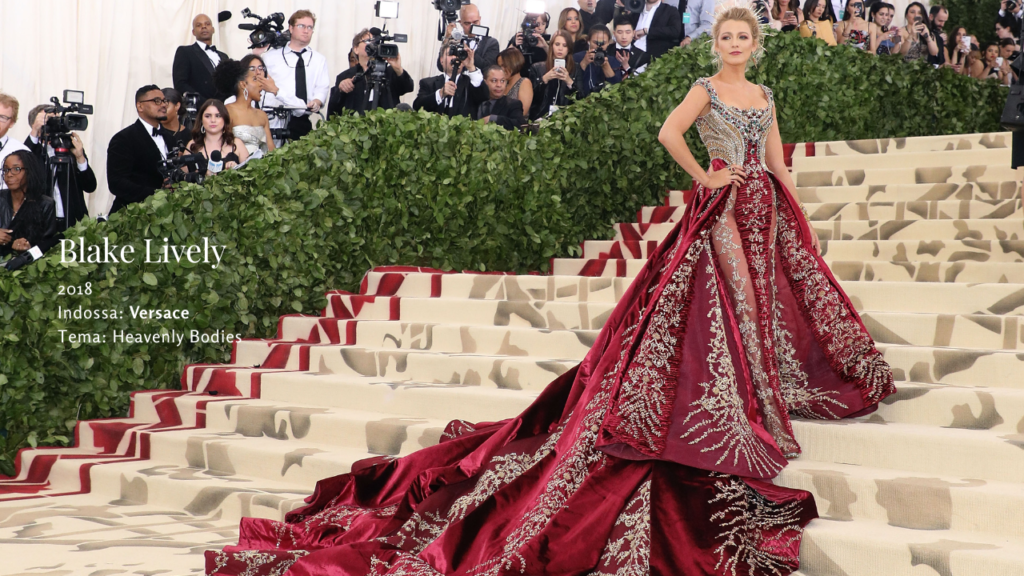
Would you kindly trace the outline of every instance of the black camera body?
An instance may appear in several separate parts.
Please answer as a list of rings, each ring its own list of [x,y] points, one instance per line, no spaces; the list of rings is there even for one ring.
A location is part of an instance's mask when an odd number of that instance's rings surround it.
[[[200,103],[201,95],[196,92],[186,92],[181,96],[182,100],[181,108],[179,113],[182,125],[190,132],[195,123]]]
[[[244,18],[250,18],[258,20],[257,24],[247,23],[238,24],[239,29],[250,31],[249,39],[250,43],[249,50],[266,45],[269,49],[282,48],[290,42],[290,32],[284,30],[285,17],[283,13],[273,13],[266,17],[262,17],[245,8],[241,13]]]
[[[624,0],[624,6],[626,11],[634,13],[638,12],[642,12],[645,6],[645,0]]]
[[[455,56],[452,65],[452,74],[455,75],[463,61],[465,61],[468,56],[465,44],[466,40],[462,40],[460,41],[453,41],[448,48],[448,56]]]
[[[606,51],[604,47],[605,43],[604,41],[596,41],[595,44],[594,59],[594,63],[602,67],[607,57]]]
[[[69,90],[65,90],[63,94],[63,106],[57,97],[51,97],[52,106],[46,109],[46,113],[60,115],[46,119],[40,135],[40,141],[54,149],[54,156],[49,160],[58,164],[70,164],[73,160],[73,145],[70,133],[74,131],[85,131],[88,126],[88,119],[85,115],[93,113],[93,106],[84,104],[84,92]]]
[[[370,28],[371,38],[366,45],[365,50],[367,55],[370,60],[380,60],[397,57],[399,53],[399,47],[396,43],[407,43],[407,35],[403,34],[390,35],[386,29]]]
[[[521,28],[523,46],[533,48],[538,45],[538,38],[535,30],[539,27],[535,18],[528,18],[523,21]]]
[[[458,18],[458,13],[463,5],[467,5],[471,3],[471,0],[432,0],[434,8],[442,13],[445,22],[448,23],[455,22]]]
[[[178,156],[179,149],[175,148],[168,152],[168,157],[158,165],[158,169],[164,180],[173,183],[186,182],[200,184],[204,183],[207,160],[202,154],[193,154]],[[190,171],[185,171],[186,166]]]

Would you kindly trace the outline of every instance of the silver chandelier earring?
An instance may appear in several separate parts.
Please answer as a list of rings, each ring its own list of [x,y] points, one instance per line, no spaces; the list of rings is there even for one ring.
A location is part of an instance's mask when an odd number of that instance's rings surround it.
[[[249,100],[249,94],[247,88],[243,88],[243,99],[247,101]]]

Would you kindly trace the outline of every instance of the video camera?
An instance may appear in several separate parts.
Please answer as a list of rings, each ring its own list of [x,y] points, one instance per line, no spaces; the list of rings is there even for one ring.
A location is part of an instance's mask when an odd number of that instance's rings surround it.
[[[46,113],[60,115],[48,118],[43,126],[40,137],[41,141],[53,148],[54,152],[52,162],[60,164],[70,164],[73,160],[73,145],[70,134],[73,131],[82,131],[88,128],[88,118],[84,115],[93,113],[93,106],[84,104],[84,92],[73,90],[63,90],[63,102],[68,105],[63,107],[57,97],[51,97],[52,106],[46,109]]]
[[[538,20],[540,16],[532,16],[525,18],[521,26],[522,42],[523,46],[530,48],[536,47],[538,44],[538,37],[536,30],[539,26]]]
[[[290,32],[284,30],[285,17],[283,13],[273,13],[266,17],[262,17],[245,8],[241,13],[244,18],[250,18],[258,20],[257,24],[247,23],[238,24],[239,29],[251,31],[249,38],[250,44],[249,49],[266,46],[270,49],[285,47],[290,41]]]
[[[406,43],[408,38],[407,34],[400,34],[390,35],[386,29],[382,30],[375,27],[370,29],[371,39],[367,44],[365,48],[366,54],[371,61],[397,57],[399,52],[399,48],[396,44],[388,42]]]
[[[432,0],[433,6],[442,13],[445,23],[455,22],[458,18],[458,13],[460,10],[462,5],[467,5],[471,3],[470,0]]]
[[[169,151],[167,158],[158,165],[158,169],[163,179],[173,184],[181,182],[200,184],[204,183],[207,164],[207,159],[201,154],[193,154],[178,156],[181,150],[176,146]],[[186,166],[189,171],[185,171]]]

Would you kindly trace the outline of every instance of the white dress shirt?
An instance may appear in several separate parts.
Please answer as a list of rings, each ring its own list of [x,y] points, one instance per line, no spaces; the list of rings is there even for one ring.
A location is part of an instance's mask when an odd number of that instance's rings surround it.
[[[138,121],[148,133],[159,150],[161,154],[162,159],[167,159],[168,153],[168,149],[163,137],[163,136],[158,133],[157,135],[153,135],[153,129],[159,126],[149,124],[140,117]]]
[[[220,57],[216,50],[207,50],[208,45],[198,40],[195,44],[201,49],[202,49],[207,56],[211,61],[215,68],[220,62]]]
[[[290,46],[265,52],[262,56],[268,76],[272,78],[279,89],[277,95],[268,94],[264,105],[265,109],[280,106],[297,109],[291,113],[296,116],[309,115],[310,111],[306,109],[307,103],[318,99],[325,108],[328,101],[331,82],[325,57],[307,46],[301,51],[305,69],[307,101],[303,101],[296,96],[295,69],[299,56],[295,54]]]
[[[56,168],[54,165],[51,175],[54,179],[53,195],[56,205],[56,217],[60,218],[64,218],[63,202],[60,190],[56,178]],[[77,163],[78,172],[84,172],[88,166],[88,160],[81,163]],[[56,153],[51,145],[47,145],[47,155],[52,158]],[[33,144],[39,144],[39,139],[30,134],[29,137]]]
[[[661,5],[661,0],[652,5],[646,5],[639,18],[636,28],[638,30],[645,29],[645,33],[642,38],[634,41],[634,45],[642,50],[647,51],[647,33],[656,11]]]
[[[483,75],[479,68],[478,68],[471,72],[467,71],[464,72],[470,80],[473,87],[479,87],[484,80]],[[442,88],[435,92],[436,100],[437,105],[441,105],[443,100],[443,88]],[[449,81],[453,81],[457,84],[461,73],[453,79],[447,75],[444,75],[445,83]]]
[[[10,138],[9,134],[0,138],[0,167],[2,167],[7,156],[16,151],[21,150],[29,150],[22,142]],[[6,183],[1,176],[0,179],[0,189],[7,189]]]

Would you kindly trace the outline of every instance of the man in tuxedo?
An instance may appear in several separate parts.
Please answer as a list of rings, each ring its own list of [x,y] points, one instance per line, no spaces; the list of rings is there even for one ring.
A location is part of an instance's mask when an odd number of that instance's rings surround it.
[[[26,146],[17,140],[10,137],[8,133],[10,129],[17,121],[19,109],[19,103],[17,99],[7,94],[0,92],[0,166],[2,166],[4,161],[8,155],[17,150],[27,150]],[[6,189],[6,183],[0,177],[0,189]]]
[[[467,49],[468,58],[455,69],[454,62],[455,56],[447,53],[444,58],[444,73],[434,77],[421,79],[419,86],[419,91],[413,105],[415,110],[424,110],[449,116],[464,116],[475,117],[479,104],[488,100],[488,90],[480,70],[475,65],[473,49]]]
[[[190,92],[200,93],[201,98],[200,102],[217,96],[212,76],[215,68],[220,62],[229,59],[226,54],[217,50],[212,41],[214,26],[210,18],[204,14],[199,14],[194,18],[192,32],[197,41],[193,44],[178,47],[174,59],[172,69],[173,86],[179,93]]]
[[[471,33],[473,26],[481,25],[481,19],[478,7],[472,4],[465,4],[460,10],[460,18],[458,24],[461,28],[464,36],[468,41],[467,46],[473,50],[476,55],[475,59],[478,67],[483,70],[497,63],[497,58],[500,51],[500,46],[497,40],[489,36],[479,37]],[[437,63],[437,69],[443,71],[442,63],[448,46],[451,42],[451,36],[455,23],[448,26]]]
[[[88,215],[84,194],[94,192],[97,187],[97,179],[88,161],[81,138],[73,131],[70,135],[72,149],[73,163],[59,162],[51,162],[48,176],[54,184],[51,193],[55,204],[56,230],[62,232],[84,218]],[[26,147],[39,158],[41,165],[45,167],[47,159],[55,159],[56,153],[52,146],[43,141],[46,120],[57,115],[49,111],[50,106],[45,104],[34,107],[28,114],[31,131],[25,142]]]
[[[632,14],[631,19],[634,25],[634,45],[643,50],[653,59],[657,58],[679,44],[682,28],[682,19],[677,9],[659,0],[647,0],[643,11]]]
[[[507,84],[507,80],[504,69],[497,65],[491,65],[484,73],[489,99],[480,105],[475,118],[486,123],[495,123],[508,130],[514,130],[527,123],[521,103],[518,99],[513,99],[504,95]]]
[[[618,16],[614,22],[615,47],[614,52],[615,58],[619,63],[624,78],[637,75],[645,71],[647,66],[650,62],[650,58],[647,53],[633,45],[633,24],[627,16]]]
[[[158,169],[162,160],[166,159],[169,145],[173,137],[172,133],[161,125],[167,114],[167,102],[161,89],[154,85],[147,85],[137,90],[135,98],[139,118],[136,122],[115,134],[108,145],[106,170],[109,190],[115,197],[109,213],[114,213],[126,205],[143,201],[162,187],[168,187]]]
[[[282,106],[292,109],[292,115],[288,117],[286,125],[294,139],[302,138],[312,130],[311,115],[319,112],[329,101],[331,81],[325,56],[309,47],[316,23],[314,14],[307,10],[298,10],[288,19],[291,41],[284,47],[270,50],[262,54],[267,74],[273,80],[277,90],[273,93],[268,90],[263,105],[264,109]],[[271,120],[271,128],[285,128]]]

